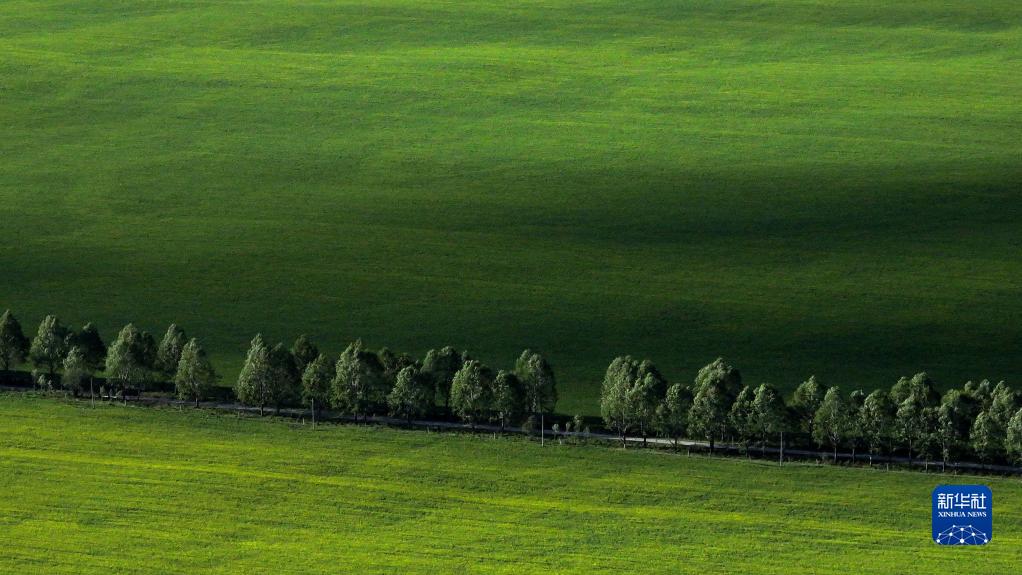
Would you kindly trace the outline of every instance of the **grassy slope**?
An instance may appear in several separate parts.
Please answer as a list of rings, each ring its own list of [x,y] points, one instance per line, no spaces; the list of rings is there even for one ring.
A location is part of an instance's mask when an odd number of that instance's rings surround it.
[[[354,427],[296,428],[284,424],[203,413],[75,405],[3,394],[0,399],[0,520],[4,535],[0,570],[12,573],[441,573],[629,572],[634,573],[846,573],[853,564],[857,573],[942,573],[963,569],[979,574],[1009,573],[1022,557],[1022,489],[1017,481],[985,478],[996,496],[994,541],[982,549],[941,549],[929,541],[930,489],[945,478],[923,474],[791,465],[780,468],[767,464],[601,448],[546,447],[520,441]]]
[[[95,319],[109,334],[128,318],[154,329],[176,320],[204,337],[230,376],[254,330],[285,339],[306,330],[335,350],[352,338],[421,353],[427,347],[453,342],[503,366],[525,345],[546,350],[563,375],[565,412],[593,411],[596,381],[613,354],[649,354],[671,375],[688,378],[715,355],[728,354],[753,379],[789,386],[814,371],[828,383],[872,386],[924,367],[947,384],[977,377],[1018,377],[1022,326],[1022,261],[1018,257],[1021,209],[1022,4],[1010,0],[920,1],[882,7],[871,0],[747,2],[659,1],[438,1],[68,2],[11,0],[0,14],[0,158],[0,306],[14,307],[31,323],[53,310],[76,322]]]

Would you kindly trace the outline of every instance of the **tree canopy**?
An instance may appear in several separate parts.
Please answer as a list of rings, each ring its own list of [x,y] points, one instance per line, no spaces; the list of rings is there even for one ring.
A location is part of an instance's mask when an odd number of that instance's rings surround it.
[[[156,362],[156,367],[160,374],[168,378],[173,378],[178,366],[184,348],[188,341],[185,331],[175,324],[171,324],[167,330],[157,349]]]
[[[558,398],[556,379],[552,368],[547,361],[541,354],[527,349],[521,354],[516,362],[514,372],[523,385],[525,406],[527,411],[538,414],[551,412],[555,409]]]
[[[451,408],[455,414],[474,425],[484,419],[490,406],[492,383],[492,373],[490,369],[477,360],[468,360],[456,374],[451,389]]]
[[[24,361],[28,355],[30,347],[30,342],[24,334],[20,323],[10,310],[6,310],[0,318],[0,367],[5,371]]]
[[[145,389],[152,376],[155,359],[155,353],[152,336],[140,330],[133,324],[128,323],[120,332],[109,348],[106,363],[108,374],[108,380],[123,390],[130,388],[141,390]]]
[[[177,367],[175,369],[174,384],[179,398],[194,400],[196,407],[217,382],[217,375],[207,356],[206,352],[196,338],[192,338],[183,347],[180,354]]]
[[[33,362],[37,367],[46,369],[51,379],[62,362],[68,350],[68,329],[62,325],[59,319],[53,315],[49,315],[41,322],[36,335],[31,342],[29,354]]]
[[[269,351],[260,333],[251,342],[242,368],[239,374],[235,389],[236,395],[243,404],[257,406],[262,414],[265,407],[271,404],[274,399],[273,387],[274,383]]]
[[[394,386],[386,399],[392,416],[409,420],[426,415],[433,405],[434,392],[432,381],[422,373],[417,366],[409,365],[399,371],[396,377]]]

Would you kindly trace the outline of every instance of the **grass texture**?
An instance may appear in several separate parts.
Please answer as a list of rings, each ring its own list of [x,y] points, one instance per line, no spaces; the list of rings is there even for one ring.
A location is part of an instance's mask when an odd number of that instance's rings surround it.
[[[1022,487],[1016,479],[957,477],[796,464],[785,465],[590,446],[540,445],[523,440],[351,426],[305,426],[214,413],[65,403],[19,395],[0,395],[0,521],[4,534],[0,571],[19,574],[162,573],[649,573],[848,574],[879,574],[964,572],[997,575],[1012,572],[1022,557]],[[989,545],[977,548],[940,548],[930,540],[930,492],[936,484],[985,482],[994,494],[994,537]]]
[[[925,369],[947,386],[982,377],[1019,377],[1022,334],[1022,113],[1022,3],[1010,0],[921,0],[883,5],[872,0],[664,0],[608,1],[267,0],[237,1],[9,0],[0,11],[0,303],[33,324],[52,311],[75,323],[95,321],[109,338],[128,319],[156,332],[174,320],[202,338],[231,382],[252,334],[289,340],[306,331],[333,353],[355,338],[413,353],[451,343],[503,368],[527,345],[545,352],[561,375],[563,413],[593,412],[601,372],[616,354],[631,353],[653,358],[670,377],[691,379],[698,367],[724,354],[754,382],[769,381],[788,390],[810,374],[846,388],[890,385],[899,376]]]

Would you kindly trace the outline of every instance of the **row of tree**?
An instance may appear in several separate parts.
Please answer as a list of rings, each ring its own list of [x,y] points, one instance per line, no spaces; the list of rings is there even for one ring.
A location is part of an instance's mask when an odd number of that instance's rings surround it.
[[[263,409],[299,403],[310,407],[314,415],[325,406],[359,417],[385,413],[408,420],[433,414],[440,405],[470,424],[495,420],[503,426],[521,421],[525,417],[553,412],[557,401],[556,381],[552,368],[542,355],[527,349],[521,354],[512,370],[493,370],[467,353],[448,347],[430,350],[422,360],[403,354],[396,354],[386,348],[376,351],[368,350],[360,340],[352,343],[335,359],[323,354],[303,335],[288,349],[281,342],[271,347],[258,334],[252,341],[235,387],[236,396],[242,403]]]
[[[32,340],[26,337],[18,321],[8,309],[0,318],[0,366],[6,372],[21,362],[30,361],[34,366],[33,381],[42,387],[52,388],[59,386],[76,395],[92,384],[94,375],[105,372],[104,385],[105,391],[111,399],[117,394],[139,393],[158,381],[173,381],[179,396],[197,401],[206,395],[219,379],[204,350],[196,338],[189,339],[181,328],[172,324],[158,344],[153,336],[131,324],[125,325],[108,349],[95,326],[90,323],[77,330],[66,326],[55,316],[49,315],[41,322]]]
[[[252,341],[234,389],[239,402],[260,408],[304,405],[312,408],[314,415],[327,406],[359,417],[384,413],[408,419],[434,414],[440,406],[473,425],[483,421],[498,421],[503,426],[522,421],[526,416],[552,413],[557,403],[556,377],[544,356],[530,350],[523,351],[512,370],[495,370],[452,347],[430,350],[422,360],[386,349],[371,351],[358,341],[348,346],[335,360],[320,352],[316,345],[302,334],[289,349],[282,342],[270,347],[259,334]],[[172,381],[179,397],[197,402],[208,396],[219,379],[201,344],[173,323],[158,344],[152,335],[128,323],[108,348],[92,323],[78,330],[64,326],[56,316],[45,317],[32,340],[26,337],[19,322],[8,309],[0,318],[0,366],[6,371],[27,360],[34,364],[33,380],[42,387],[61,387],[78,396],[97,373],[105,373],[104,390],[112,400],[115,394],[140,393],[157,382]]]
[[[768,382],[755,387],[743,385],[741,372],[720,358],[698,371],[693,386],[669,382],[651,361],[624,356],[613,359],[603,379],[600,410],[607,427],[621,434],[657,435],[677,441],[684,436],[708,440],[712,452],[718,441],[735,441],[747,450],[754,443],[783,446],[785,435],[831,448],[836,461],[839,449],[866,449],[870,455],[903,453],[909,458],[923,456],[947,462],[972,456],[984,462],[1000,460],[1022,461],[1022,402],[1018,393],[1003,382],[994,385],[986,380],[941,394],[925,372],[901,379],[888,390],[843,392],[839,387],[823,387],[814,376],[799,385],[789,400]],[[270,346],[258,334],[252,341],[234,389],[239,402],[260,408],[305,405],[316,415],[326,406],[359,417],[382,414],[409,419],[450,412],[471,425],[490,420],[506,427],[554,411],[558,399],[554,371],[543,356],[530,350],[523,352],[511,370],[495,370],[453,347],[430,350],[422,360],[383,349],[374,352],[356,340],[334,359],[322,353],[306,336],[299,337],[289,349],[282,343]],[[5,372],[28,360],[34,365],[33,378],[40,386],[63,388],[76,395],[92,384],[94,375],[102,373],[106,395],[139,393],[157,382],[172,382],[179,397],[199,402],[211,393],[219,378],[201,344],[173,324],[160,340],[128,323],[108,348],[92,323],[75,330],[49,315],[41,322],[33,338],[26,337],[19,322],[8,309],[0,318],[0,366]]]
[[[740,372],[721,358],[699,370],[693,385],[670,384],[649,360],[639,361],[627,356],[616,358],[608,368],[602,385],[601,411],[605,424],[623,437],[636,432],[644,438],[651,433],[676,440],[684,436],[705,439],[713,451],[715,442],[729,439],[740,444],[747,451],[752,444],[784,446],[784,435],[806,438],[832,449],[835,462],[839,448],[851,450],[853,458],[857,449],[867,449],[872,464],[873,455],[902,453],[909,459],[920,456],[940,459],[943,463],[973,456],[984,462],[999,460],[1022,462],[1022,402],[1018,393],[1002,381],[995,385],[986,380],[941,394],[925,372],[902,378],[888,390],[878,389],[867,395],[862,389],[846,394],[838,387],[824,387],[813,376],[797,387],[789,402],[773,385],[765,383],[755,387],[743,385]]]

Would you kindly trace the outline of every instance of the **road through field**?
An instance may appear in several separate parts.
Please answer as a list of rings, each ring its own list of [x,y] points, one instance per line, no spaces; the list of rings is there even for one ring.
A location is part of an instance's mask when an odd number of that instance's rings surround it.
[[[920,467],[929,470],[943,469],[945,464],[940,461],[900,456],[878,455],[871,456],[867,453],[820,451],[772,446],[760,447],[754,442],[747,450],[750,455],[776,454],[780,462],[790,458],[832,461],[835,457],[844,462],[890,463]],[[475,424],[438,420],[417,419],[407,420],[385,416],[373,415],[356,418],[329,410],[322,410],[316,417],[329,422],[368,423],[410,428],[508,434],[527,434],[521,427],[502,427],[490,424]],[[531,432],[541,440],[579,439],[639,446],[647,445],[708,451],[711,444],[707,441],[626,435],[622,436],[603,432],[555,431],[546,426]],[[181,408],[197,408],[253,414],[259,414],[259,408],[234,403],[214,402],[200,402],[197,406],[193,402],[164,397],[150,397],[130,399],[131,405],[160,406],[175,406]],[[1022,473],[1021,467],[962,461],[946,463],[947,468],[956,473],[960,470],[1012,474]],[[267,413],[299,420],[312,425],[314,421],[311,410],[299,408],[282,408],[278,410],[266,409]],[[742,453],[747,449],[736,443],[715,442],[714,449],[720,452]],[[24,388],[0,387],[5,392],[27,392]],[[121,400],[113,399],[112,404],[121,403]],[[107,401],[100,397],[100,403]],[[77,401],[90,401],[84,398]]]

